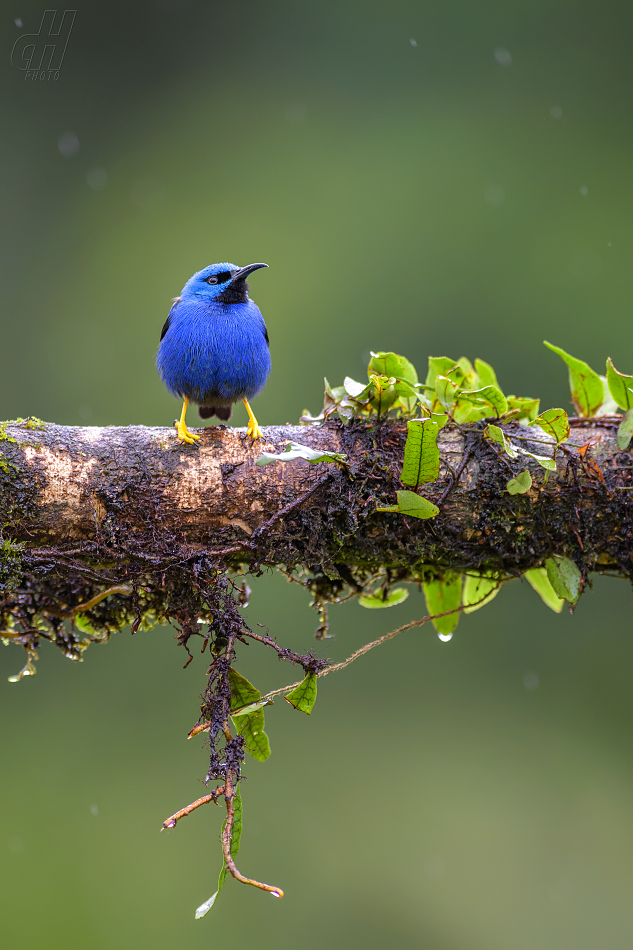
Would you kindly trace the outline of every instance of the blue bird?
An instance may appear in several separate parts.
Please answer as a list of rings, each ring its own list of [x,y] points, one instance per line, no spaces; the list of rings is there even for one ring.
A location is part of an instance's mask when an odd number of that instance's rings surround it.
[[[158,372],[169,392],[184,399],[181,417],[175,424],[179,441],[192,444],[201,438],[187,429],[185,418],[188,402],[198,404],[200,417],[206,419],[215,415],[226,422],[231,416],[232,404],[240,400],[245,404],[249,418],[247,433],[253,440],[262,437],[262,432],[248,402],[264,388],[271,367],[267,329],[260,310],[249,297],[246,279],[253,271],[269,266],[258,262],[241,268],[225,262],[209,265],[193,275],[187,282],[172,308],[163,327],[156,362]]]

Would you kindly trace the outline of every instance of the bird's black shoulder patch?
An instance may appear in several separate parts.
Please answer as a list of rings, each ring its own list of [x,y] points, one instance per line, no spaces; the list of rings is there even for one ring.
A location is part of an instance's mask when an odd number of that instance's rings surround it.
[[[264,337],[265,339],[267,344],[269,345],[269,336],[266,325],[264,323]]]
[[[164,324],[161,333],[160,339],[161,343],[166,334],[169,328],[170,324],[170,321],[171,313],[167,318]]]
[[[173,298],[173,305],[164,324],[161,332],[160,341],[162,341],[166,334],[169,328],[172,314],[177,306],[180,302],[182,298],[181,297]]]

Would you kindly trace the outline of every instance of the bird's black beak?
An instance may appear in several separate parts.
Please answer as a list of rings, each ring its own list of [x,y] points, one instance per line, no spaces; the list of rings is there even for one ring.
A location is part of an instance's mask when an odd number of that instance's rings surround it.
[[[253,272],[258,269],[266,268],[270,265],[263,263],[254,263],[241,268],[235,271],[231,279],[231,284],[232,284],[241,279],[245,279]]]

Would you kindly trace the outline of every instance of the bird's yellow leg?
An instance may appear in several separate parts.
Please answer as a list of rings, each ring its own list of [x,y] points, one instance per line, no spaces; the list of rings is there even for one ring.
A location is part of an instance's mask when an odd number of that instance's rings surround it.
[[[254,415],[247,399],[243,397],[242,402],[246,408],[249,418],[247,429],[247,433],[253,440],[264,437],[262,431]]]
[[[181,442],[189,444],[194,444],[194,441],[199,441],[201,437],[189,431],[186,425],[185,418],[189,400],[185,396],[180,421],[176,420],[174,424],[176,428],[178,439]]]

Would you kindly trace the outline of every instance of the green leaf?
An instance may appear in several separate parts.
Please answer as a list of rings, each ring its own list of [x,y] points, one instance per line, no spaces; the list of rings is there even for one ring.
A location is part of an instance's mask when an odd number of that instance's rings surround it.
[[[231,689],[231,702],[230,711],[238,710],[247,705],[256,702],[261,698],[261,693],[248,680],[232,667],[230,667],[228,673],[229,684]]]
[[[492,406],[498,417],[507,412],[508,406],[506,398],[498,387],[491,384],[480,389],[467,392],[467,398],[471,401],[482,400]]]
[[[398,509],[402,514],[422,519],[427,519],[435,517],[439,512],[439,508],[427,499],[418,495],[414,492],[406,490],[400,490],[396,492],[398,500]]]
[[[586,363],[571,356],[562,349],[544,341],[544,345],[561,357],[569,368],[569,378],[572,400],[579,415],[586,417],[593,417],[604,401],[604,391],[602,382],[599,375]]]
[[[423,586],[428,613],[432,615],[443,613],[454,610],[460,606],[462,587],[462,575],[452,572],[447,572],[442,576],[428,582],[423,582]],[[438,633],[445,637],[450,637],[457,625],[460,615],[458,611],[443,617],[440,617],[432,621],[434,626]]]
[[[447,357],[428,357],[428,371],[425,383],[425,387],[433,389],[435,385],[435,381],[438,375],[445,375],[456,365],[455,361]]]
[[[563,409],[557,408],[552,408],[540,414],[530,425],[536,425],[549,435],[553,437],[558,445],[567,440],[570,433],[570,428],[567,414]]]
[[[377,414],[381,415],[390,409],[398,397],[395,385],[395,378],[378,375],[370,375],[370,383],[372,384],[374,391],[370,404]]]
[[[371,358],[367,368],[368,376],[375,374],[389,377],[393,377],[408,383],[412,386],[418,385],[418,376],[414,366],[408,359],[391,352],[380,351],[376,353],[371,352]]]
[[[633,435],[633,409],[629,409],[625,414],[622,421],[619,426],[617,432],[617,442],[618,448],[622,451],[627,449]]]
[[[497,594],[501,587],[502,582],[496,577],[492,577],[488,575],[483,575],[467,574],[465,578],[462,596],[462,603],[465,607],[464,613],[470,613],[481,608],[491,601]]]
[[[200,919],[204,917],[212,908],[219,894],[219,888],[211,897],[197,908],[195,914],[195,919]]]
[[[518,419],[527,418],[529,422],[533,421],[537,416],[540,403],[540,399],[533,399],[525,397],[519,397],[512,395],[507,396],[508,412],[518,408],[519,412]]]
[[[301,683],[294,689],[284,697],[294,708],[309,715],[311,714],[317,695],[317,675],[311,672],[307,674]]]
[[[556,471],[556,460],[547,456],[543,456],[530,452],[523,448],[519,448],[519,452],[535,460],[544,468],[549,471]]]
[[[276,461],[281,461],[286,462],[298,459],[302,459],[314,464],[321,462],[340,464],[344,463],[347,457],[345,454],[323,452],[291,441],[286,451],[278,454],[263,452],[256,461],[256,466],[264,466]]]
[[[343,386],[347,395],[360,401],[367,401],[369,394],[371,391],[371,384],[365,384],[355,381],[349,377],[345,377]]]
[[[359,597],[359,604],[364,607],[370,609],[376,609],[385,608],[397,605],[405,601],[409,594],[408,590],[404,588],[398,588],[391,590],[385,597],[385,592],[379,590],[373,594]],[[395,510],[398,510],[396,506]]]
[[[238,715],[233,721],[237,733],[245,738],[245,748],[253,758],[259,761],[265,761],[271,754],[269,739],[264,729],[265,721],[264,714],[260,707],[255,713]]]
[[[249,754],[258,761],[265,761],[271,754],[270,746],[268,737],[264,730],[265,724],[265,718],[261,707],[256,706],[261,698],[261,693],[244,677],[231,667],[228,673],[229,682],[231,689],[231,714],[237,710],[237,714],[233,721],[237,733],[245,738],[245,747]],[[244,707],[255,705],[255,712],[245,712]]]
[[[489,386],[493,386],[500,389],[494,369],[486,362],[476,357],[475,362],[475,369],[478,375],[480,383],[483,387]]]
[[[273,701],[270,699],[264,699],[249,704],[236,710],[231,712],[231,715],[233,719],[237,718],[241,716],[250,714],[268,705],[274,705]]]
[[[526,493],[532,486],[532,478],[527,468],[514,478],[507,482],[506,488],[509,493],[513,495]]]
[[[434,481],[439,477],[440,455],[437,443],[439,428],[435,422],[428,420],[412,420],[407,423],[407,439],[405,444],[401,480],[403,484],[416,488],[421,484]]]
[[[444,427],[448,420],[448,414],[442,413],[430,412],[430,416],[431,420],[437,424],[440,429]]]
[[[479,383],[478,375],[473,367],[472,363],[465,357],[461,357],[457,362],[457,366],[461,369],[462,373],[461,383],[460,384],[463,389],[470,390],[474,389]],[[454,381],[457,382],[456,378]]]
[[[576,564],[567,556],[555,555],[546,560],[545,566],[548,578],[555,593],[560,597],[572,603],[576,603],[579,598],[582,576]]]
[[[518,455],[519,449],[510,442],[506,437],[502,429],[494,424],[490,424],[485,427],[484,434],[491,440],[502,447],[506,453],[510,458],[515,459]]]
[[[451,407],[454,401],[455,394],[457,390],[457,385],[445,376],[438,375],[435,380],[435,389],[437,397],[440,403],[447,409]]]
[[[234,815],[230,849],[231,856],[234,860],[239,851],[243,822],[243,812],[240,787],[238,783],[233,796]],[[195,919],[200,919],[206,915],[214,905],[219,894],[229,874],[228,868],[224,862],[218,880],[218,886],[216,892],[206,901],[197,908],[195,914]],[[227,824],[225,820],[223,827]]]
[[[456,424],[464,424],[478,421],[490,415],[490,407],[487,403],[482,406],[481,404],[475,406],[469,401],[470,393],[463,393],[462,391],[453,411],[453,418]]]
[[[532,587],[539,595],[545,604],[556,613],[560,613],[565,603],[564,599],[558,597],[549,580],[546,568],[542,567],[528,570],[523,575]]]
[[[607,382],[609,390],[614,401],[621,409],[626,410],[633,408],[633,376],[623,374],[616,370],[611,359],[609,357],[606,364],[607,370]]]

